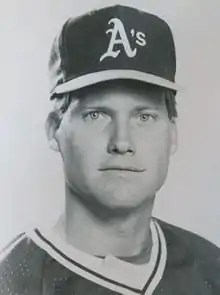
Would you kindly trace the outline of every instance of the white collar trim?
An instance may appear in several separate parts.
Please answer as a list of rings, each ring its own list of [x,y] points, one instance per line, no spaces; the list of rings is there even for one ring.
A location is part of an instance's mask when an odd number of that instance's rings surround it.
[[[36,229],[28,233],[28,235],[39,247],[43,249],[52,257],[65,267],[85,278],[114,291],[124,294],[132,295],[141,293],[147,295],[151,295],[162,278],[166,263],[167,257],[167,251],[165,237],[159,225],[155,220],[152,220],[150,225],[153,244],[149,263],[142,265],[135,265],[120,260],[112,256],[108,256],[104,259],[101,259],[81,251],[66,243],[65,239],[54,230],[42,230]]]

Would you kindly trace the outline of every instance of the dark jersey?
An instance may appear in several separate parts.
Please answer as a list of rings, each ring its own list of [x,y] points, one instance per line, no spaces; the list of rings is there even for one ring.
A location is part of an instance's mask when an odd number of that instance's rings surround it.
[[[36,229],[28,233],[21,235],[6,249],[1,253],[0,276],[0,294],[7,295],[113,295],[121,294],[128,295],[220,295],[220,249],[199,236],[156,219],[152,219],[151,230],[153,245],[149,262],[145,264],[135,265],[111,256],[104,258],[98,258],[80,251],[67,244],[61,230],[56,229],[50,230],[44,230]]]

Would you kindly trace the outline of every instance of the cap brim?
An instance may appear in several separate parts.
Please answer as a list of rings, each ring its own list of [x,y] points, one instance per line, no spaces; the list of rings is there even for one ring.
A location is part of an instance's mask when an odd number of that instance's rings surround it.
[[[88,86],[102,82],[106,81],[122,79],[126,79],[135,80],[147,83],[170,89],[177,91],[181,91],[181,87],[175,83],[160,77],[150,74],[139,71],[133,70],[119,70],[109,70],[101,71],[84,75],[59,85],[53,90],[52,97],[56,94],[60,94],[73,91]]]

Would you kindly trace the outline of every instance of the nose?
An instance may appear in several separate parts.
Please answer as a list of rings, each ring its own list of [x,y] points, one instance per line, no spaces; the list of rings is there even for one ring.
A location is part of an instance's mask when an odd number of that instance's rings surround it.
[[[115,126],[109,141],[108,146],[108,153],[113,154],[117,154],[122,155],[127,154],[134,155],[136,152],[134,144],[131,139],[130,133],[130,129],[127,123],[123,124],[119,124]]]

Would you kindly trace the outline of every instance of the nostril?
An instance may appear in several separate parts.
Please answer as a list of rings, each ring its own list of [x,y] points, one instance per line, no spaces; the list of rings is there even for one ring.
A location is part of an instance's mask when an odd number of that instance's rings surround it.
[[[109,151],[110,153],[119,154],[134,154],[134,149],[129,143],[125,142],[121,142],[119,143],[115,143],[110,145],[109,147]]]

